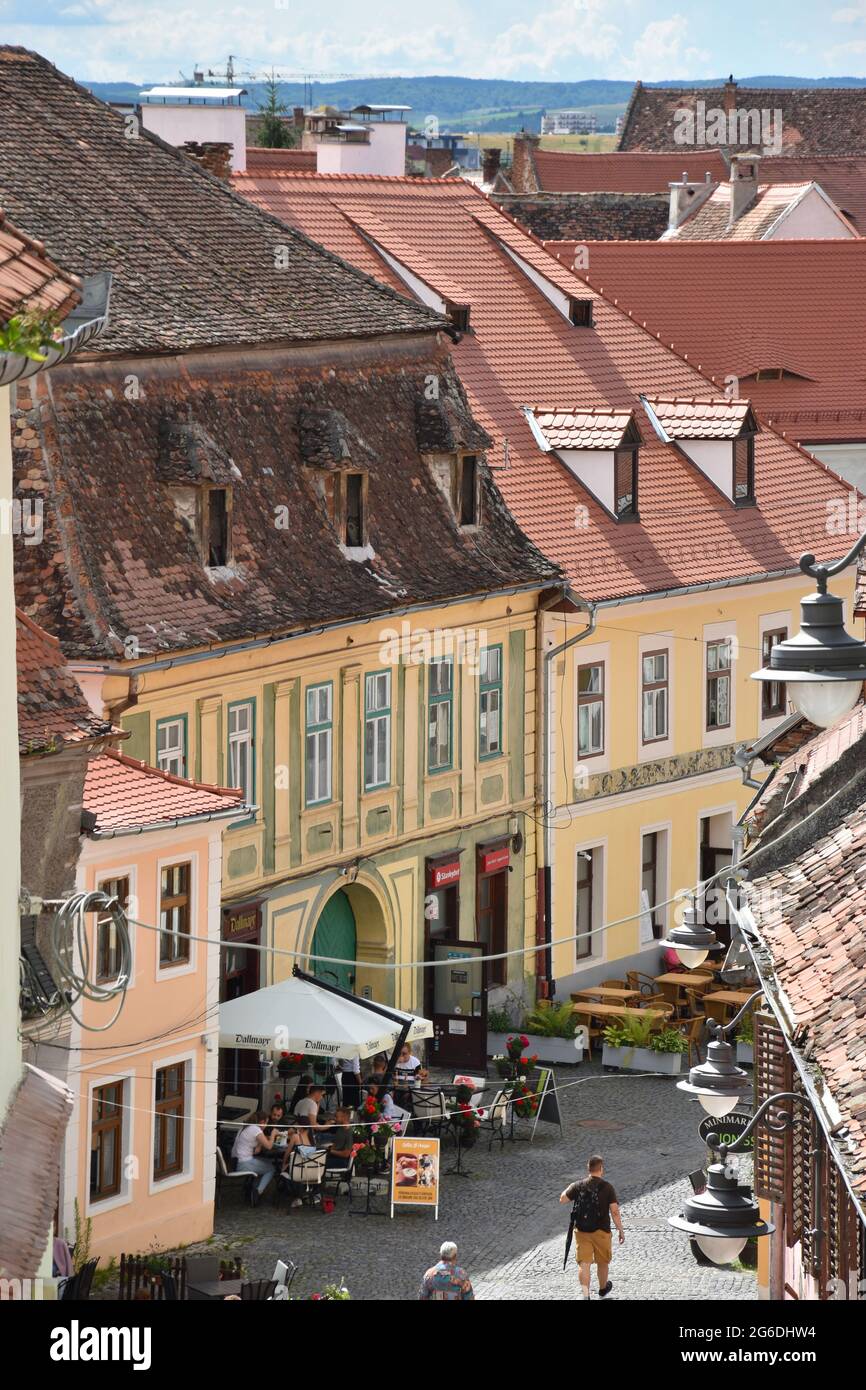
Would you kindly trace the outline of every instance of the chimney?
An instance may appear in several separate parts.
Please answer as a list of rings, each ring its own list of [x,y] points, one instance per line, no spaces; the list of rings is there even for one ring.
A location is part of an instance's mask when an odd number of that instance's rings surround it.
[[[487,147],[482,150],[482,180],[484,184],[493,184],[500,167],[501,151],[500,147]]]
[[[228,142],[203,142],[187,141],[180,146],[183,152],[211,174],[227,183],[231,181],[232,165],[232,144]]]
[[[305,122],[304,118],[305,114],[303,107],[297,106],[293,108],[292,117],[292,123],[295,130],[303,132],[305,126]]]
[[[732,227],[754,202],[757,196],[758,184],[758,171],[759,157],[752,155],[737,155],[732,158],[730,173],[730,209],[728,227]]]
[[[534,163],[534,152],[538,148],[540,136],[523,131],[514,136],[513,145],[511,182],[516,193],[536,193],[541,191]]]
[[[673,230],[680,226],[691,213],[707,199],[715,187],[708,171],[703,182],[689,182],[687,172],[684,171],[681,182],[669,184],[670,196],[668,230]]]
[[[728,80],[725,84],[723,90],[723,106],[726,115],[736,108],[738,89],[737,84],[734,80],[731,74]]]

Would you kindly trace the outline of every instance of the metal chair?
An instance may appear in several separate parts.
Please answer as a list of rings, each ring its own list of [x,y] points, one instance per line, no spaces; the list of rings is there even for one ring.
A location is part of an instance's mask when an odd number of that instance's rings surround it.
[[[89,1300],[94,1275],[99,1261],[98,1257],[88,1262],[76,1273],[67,1280],[62,1292],[60,1301],[85,1301]]]
[[[241,1286],[241,1301],[267,1301],[272,1299],[276,1286],[276,1280],[256,1280],[243,1282]]]
[[[286,1171],[281,1174],[281,1179],[288,1181],[290,1191],[294,1188],[303,1188],[303,1196],[308,1197],[312,1188],[320,1188],[323,1184],[327,1155],[327,1150],[320,1150],[308,1157],[301,1156],[295,1149],[292,1154]]]
[[[293,1261],[277,1259],[275,1266],[272,1279],[277,1288],[283,1288],[288,1292],[298,1271],[298,1267]]]
[[[216,1206],[220,1207],[223,1185],[228,1182],[241,1180],[249,1185],[256,1175],[245,1171],[229,1170],[224,1154],[218,1146],[216,1152],[216,1175],[215,1196]]]
[[[498,1091],[491,1102],[486,1118],[482,1119],[479,1126],[479,1132],[487,1131],[489,1133],[488,1152],[491,1152],[493,1140],[498,1138],[502,1149],[504,1145],[505,1130],[508,1122],[508,1100],[511,1092],[503,1088]]]
[[[641,995],[652,995],[657,993],[657,986],[655,980],[651,977],[639,971],[628,971],[626,978],[628,988],[639,991]]]
[[[323,1180],[323,1192],[333,1191],[335,1198],[339,1195],[340,1187],[345,1185],[348,1198],[351,1202],[351,1184],[354,1173],[354,1152],[345,1162],[328,1164],[326,1163]]]
[[[437,1134],[441,1136],[442,1129],[447,1117],[447,1111],[445,1097],[443,1091],[418,1091],[413,1098],[414,1117],[412,1121],[412,1128],[426,1132],[430,1129],[435,1128]]]

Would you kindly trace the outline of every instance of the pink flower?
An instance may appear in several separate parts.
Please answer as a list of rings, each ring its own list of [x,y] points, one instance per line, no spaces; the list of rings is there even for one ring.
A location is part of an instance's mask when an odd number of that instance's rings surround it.
[[[402,1134],[402,1126],[400,1122],[394,1122],[392,1126],[393,1132],[396,1134]]]
[[[374,1133],[378,1132],[379,1128],[379,1123],[375,1123],[371,1125],[371,1132]]]

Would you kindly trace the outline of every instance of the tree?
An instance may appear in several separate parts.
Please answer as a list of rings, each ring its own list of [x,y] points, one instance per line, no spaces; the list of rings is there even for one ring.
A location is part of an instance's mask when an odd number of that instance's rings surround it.
[[[264,81],[265,100],[258,108],[261,118],[259,134],[259,142],[261,147],[277,149],[294,147],[295,142],[294,130],[282,119],[288,110],[286,104],[280,100],[280,88],[272,69],[270,77]]]

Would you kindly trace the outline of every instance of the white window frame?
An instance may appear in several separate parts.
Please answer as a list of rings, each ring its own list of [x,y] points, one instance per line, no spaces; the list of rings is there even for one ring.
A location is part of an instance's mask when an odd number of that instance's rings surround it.
[[[381,789],[391,785],[392,683],[391,672],[378,670],[365,674],[364,711],[364,785],[366,791]],[[377,779],[376,774],[382,744],[384,744],[384,776]],[[377,687],[384,681],[385,701],[383,705],[378,704]],[[368,763],[367,739],[368,730],[372,730],[372,748]],[[373,703],[371,703],[371,690],[373,694]]]
[[[329,803],[333,796],[334,687],[332,681],[309,684],[304,691],[304,803],[307,808]],[[321,708],[317,707],[314,721],[309,718],[309,703],[311,694],[319,697],[322,691],[327,691],[327,717],[321,719]],[[317,795],[310,796],[311,787],[307,777],[308,750],[312,738],[314,754],[312,782]],[[324,794],[320,793],[321,772],[324,765]]]
[[[667,742],[670,737],[670,663],[669,650],[663,646],[656,651],[647,651],[641,654],[640,674],[642,719],[641,724],[641,740],[646,747]],[[659,698],[663,693],[664,699],[664,732],[647,737],[646,724],[647,698],[649,694],[654,726],[658,726]],[[653,678],[648,681],[646,677],[646,662],[664,662],[664,679],[656,677],[654,668]]]
[[[228,754],[228,786],[242,786],[245,801],[248,805],[253,803],[255,778],[254,769],[255,745],[254,735],[255,725],[255,703],[252,699],[228,702],[226,713],[227,742]],[[238,748],[247,746],[247,775],[246,784],[237,777]],[[248,714],[248,725],[245,731],[231,730],[232,719],[242,710],[246,710]]]
[[[156,747],[157,765],[161,771],[182,777],[186,775],[185,769],[187,757],[186,742],[186,722],[182,717],[158,719],[156,730]],[[170,730],[179,730],[179,743],[160,750],[159,745],[160,736],[165,734]]]
[[[193,1148],[194,1130],[200,1122],[194,1111],[194,1100],[196,1083],[196,1054],[191,1051],[167,1057],[156,1057],[152,1059],[149,1091],[150,1099],[150,1121],[148,1139],[148,1190],[151,1195],[194,1180]],[[180,1172],[161,1179],[154,1178],[154,1142],[157,1118],[156,1111],[156,1075],[158,1071],[181,1063],[185,1065],[183,1112],[184,1119],[183,1134],[183,1168]]]
[[[661,851],[657,858],[657,865],[663,880],[661,888],[662,901],[672,898],[671,883],[671,849],[673,829],[671,820],[639,826],[639,855],[638,910],[640,910],[640,894],[642,889],[643,839],[645,835],[654,834],[662,836]],[[670,928],[670,919],[671,903],[659,909],[664,936]],[[638,950],[658,950],[660,942],[659,937],[643,944],[640,940],[640,921],[638,927]]]
[[[573,689],[573,744],[575,777],[569,779],[569,801],[574,799],[575,781],[584,771],[589,777],[611,770],[611,748],[617,731],[608,719],[609,710],[608,697],[612,687],[611,643],[587,645],[577,644],[574,650],[572,671]],[[604,722],[604,747],[601,753],[582,757],[579,751],[579,667],[603,664],[604,670],[603,714]],[[552,727],[557,723],[555,714]]]
[[[761,615],[759,621],[759,645],[760,665],[764,666],[763,651],[765,634],[780,629],[786,629],[789,637],[794,633],[793,613],[789,610],[769,614]],[[757,688],[757,725],[758,735],[761,736],[769,732],[787,717],[786,713],[765,718],[763,714],[762,682],[755,682]],[[790,699],[786,702],[790,706]]]

